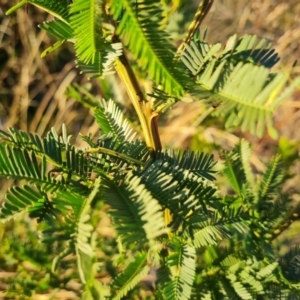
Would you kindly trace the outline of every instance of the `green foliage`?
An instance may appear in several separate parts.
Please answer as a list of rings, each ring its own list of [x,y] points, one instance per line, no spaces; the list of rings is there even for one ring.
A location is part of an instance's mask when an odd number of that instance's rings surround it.
[[[113,1],[111,9],[114,17],[117,21],[122,16],[117,32],[121,38],[125,38],[125,44],[129,50],[133,52],[142,68],[147,71],[156,84],[161,84],[165,92],[171,95],[178,97],[182,95],[184,91],[183,84],[187,81],[182,75],[179,70],[176,70],[173,59],[175,51],[166,33],[159,29],[160,22],[163,13],[157,1],[149,0],[139,1],[134,4],[130,1],[126,0],[120,1]],[[123,15],[124,8],[125,10]]]
[[[112,284],[116,293],[113,297],[114,300],[121,299],[127,295],[128,291],[134,288],[148,272],[149,272],[150,268],[147,264],[147,253],[138,253],[135,258],[135,260],[128,265],[114,280]]]
[[[123,299],[137,296],[140,290],[140,282],[153,271],[156,277],[150,282],[154,299],[272,299],[293,299],[300,292],[299,271],[299,247],[295,246],[283,255],[273,246],[274,239],[292,223],[298,215],[290,209],[291,195],[282,193],[282,185],[285,179],[279,155],[271,159],[262,173],[254,172],[251,163],[251,151],[249,143],[242,139],[231,152],[223,152],[224,166],[218,173],[213,155],[199,151],[164,149],[154,149],[140,139],[128,120],[113,100],[98,100],[82,96],[80,87],[73,87],[68,90],[75,98],[91,107],[99,130],[98,140],[94,140],[88,135],[80,135],[88,147],[80,149],[74,145],[63,124],[61,137],[53,128],[44,138],[11,128],[8,132],[0,131],[0,177],[14,179],[14,186],[8,190],[0,211],[0,220],[7,226],[21,215],[37,220],[41,234],[41,249],[32,249],[33,254],[45,255],[45,281],[39,278],[35,284],[26,279],[21,293],[31,296],[26,285],[39,291],[59,286],[58,274],[71,257],[76,270],[71,274],[82,282],[77,294],[83,299]],[[227,127],[236,126],[262,137],[266,127],[271,137],[276,135],[272,122],[272,113],[300,81],[298,77],[287,89],[288,74],[271,73],[270,69],[278,60],[278,55],[265,40],[258,42],[256,37],[247,35],[236,41],[236,36],[231,37],[223,48],[220,44],[210,45],[203,39],[195,39],[184,46],[179,61],[169,36],[161,29],[161,21],[166,15],[157,1],[149,0],[135,1],[117,0],[71,1],[30,0],[22,1],[7,13],[12,12],[28,2],[52,14],[56,18],[39,26],[44,30],[59,39],[59,43],[42,53],[46,55],[67,41],[74,44],[78,65],[84,73],[91,73],[94,77],[107,76],[115,67],[132,98],[137,97],[139,102],[133,104],[139,116],[143,116],[152,139],[159,139],[156,118],[165,110],[176,102],[191,97],[213,104],[221,104],[216,114],[223,116]],[[137,92],[139,84],[123,50],[129,51],[153,82],[153,99]],[[116,234],[111,236],[113,246],[108,250],[109,242],[101,238],[97,231],[100,213],[107,215]],[[108,284],[96,280],[97,272],[109,272]],[[14,246],[16,242],[5,240],[4,260],[8,260],[8,248]],[[215,176],[226,178],[229,187],[219,188]],[[14,294],[20,283],[17,279],[10,282]],[[122,65],[128,73],[118,72],[118,64]],[[49,248],[56,251],[49,255]],[[175,0],[175,7],[181,5]]]
[[[255,44],[257,37],[247,35],[236,41],[236,36],[231,37],[221,52],[221,44],[209,45],[203,40],[193,41],[189,47],[188,44],[182,56],[182,60],[189,69],[194,77],[197,85],[192,91],[197,99],[206,99],[213,104],[221,104],[216,111],[215,115],[226,117],[225,127],[239,126],[243,132],[248,130],[253,134],[262,137],[266,126],[270,135],[276,137],[276,132],[273,127],[272,114],[281,103],[293,90],[300,83],[299,78],[292,83],[288,88],[283,89],[288,79],[288,74],[279,73],[277,74],[271,74],[269,70],[278,60],[278,56],[270,46],[265,46],[265,40],[260,41],[257,45]]]
[[[190,299],[191,292],[193,284],[195,274],[196,264],[195,260],[196,258],[195,248],[187,245],[181,240],[174,238],[169,246],[172,250],[172,252],[167,259],[166,264],[170,269],[173,269],[171,280],[166,282],[163,290],[163,294],[165,299]]]

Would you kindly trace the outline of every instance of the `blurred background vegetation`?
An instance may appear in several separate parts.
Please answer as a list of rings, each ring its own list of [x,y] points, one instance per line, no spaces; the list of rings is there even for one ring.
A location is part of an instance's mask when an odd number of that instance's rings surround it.
[[[84,88],[94,96],[116,99],[126,114],[134,120],[134,113],[121,85],[116,77],[112,76],[105,83],[96,79],[89,81],[87,76],[80,74],[74,63],[74,52],[71,44],[67,44],[44,58],[40,57],[41,53],[56,41],[36,26],[52,17],[33,7],[29,7],[29,12],[22,8],[9,17],[5,17],[5,11],[17,2],[10,0],[0,0],[0,128],[14,127],[43,136],[53,126],[59,132],[62,122],[66,124],[69,134],[74,135],[74,141],[79,147],[84,146],[77,133],[97,135],[98,127],[94,122],[90,109],[73,100],[68,86],[75,83]],[[264,169],[264,164],[274,153],[281,152],[287,178],[284,189],[292,193],[294,202],[300,201],[300,162],[299,158],[300,144],[300,90],[298,89],[281,107],[275,116],[275,125],[280,137],[276,142],[266,135],[260,139],[240,132],[236,129],[225,131],[222,121],[211,116],[212,108],[208,108],[200,102],[176,104],[160,121],[160,130],[163,146],[213,152],[218,160],[220,149],[230,150],[240,137],[244,137],[252,144],[254,153],[252,159],[253,168],[259,172]],[[24,217],[18,222],[12,222],[4,226],[0,224],[0,299],[78,299],[80,285],[73,267],[76,262],[72,256],[61,265],[60,275],[49,275],[54,254],[62,250],[59,245],[49,248],[39,242],[36,223]],[[294,63],[300,56],[300,0],[215,0],[213,7],[200,28],[208,28],[207,40],[211,43],[220,42],[225,43],[229,36],[236,33],[240,36],[247,33],[256,35],[271,41],[282,59],[277,67],[284,71],[291,71],[291,81],[295,75],[300,75],[300,64],[292,67]],[[98,256],[102,266],[99,280],[109,282],[111,273],[117,271],[116,267],[108,265],[105,258],[117,254],[117,247],[104,205],[95,212],[94,221],[99,236],[97,243],[101,244],[102,248]],[[179,41],[195,11],[198,1],[187,1],[182,9],[174,14],[169,28],[173,34],[174,42]],[[278,238],[277,242],[282,251],[292,243],[300,241],[299,225],[296,221],[287,232]],[[7,189],[13,182],[6,180],[0,182],[0,204]]]

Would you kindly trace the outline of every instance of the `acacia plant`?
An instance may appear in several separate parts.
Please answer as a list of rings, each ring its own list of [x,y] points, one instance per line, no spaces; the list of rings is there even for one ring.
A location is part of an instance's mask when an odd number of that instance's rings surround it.
[[[215,183],[216,161],[211,154],[199,151],[164,149],[158,132],[158,118],[179,101],[206,101],[207,105],[215,106],[221,103],[214,113],[224,120],[226,127],[237,127],[260,137],[267,131],[274,139],[277,133],[273,127],[272,113],[291,93],[300,81],[299,77],[287,86],[289,75],[282,72],[272,73],[270,70],[280,59],[270,44],[251,35],[230,37],[224,46],[219,43],[211,45],[205,41],[205,34],[195,34],[202,20],[212,5],[213,0],[202,0],[181,44],[176,48],[165,28],[169,17],[180,1],[130,0],[23,0],[9,10],[8,14],[25,5],[34,5],[54,16],[53,20],[42,23],[39,27],[58,39],[54,45],[44,51],[43,55],[50,53],[66,42],[73,43],[76,54],[76,63],[82,72],[102,79],[115,72],[125,87],[127,94],[126,101],[131,101],[141,128],[141,135],[137,135],[129,122],[113,100],[106,99],[99,101],[92,97],[88,104],[93,106],[95,120],[99,126],[99,138],[93,141],[89,135],[81,135],[87,146],[81,150],[73,145],[63,124],[61,137],[54,128],[44,137],[10,128],[8,132],[1,131],[0,158],[0,176],[22,181],[8,190],[0,212],[1,221],[6,222],[25,213],[43,223],[41,240],[50,245],[61,245],[52,265],[51,277],[68,254],[76,255],[78,275],[82,284],[81,299],[130,299],[140,290],[139,282],[151,271],[157,275],[153,283],[153,299],[299,299],[300,289],[299,273],[300,263],[300,247],[293,247],[281,257],[271,242],[298,216],[289,206],[290,197],[280,192],[284,178],[279,156],[272,157],[263,174],[254,174],[250,162],[250,145],[242,139],[232,151],[223,153],[224,167],[220,173],[228,182],[231,189],[229,195],[223,195]],[[109,262],[115,267],[110,284],[94,279],[104,266],[100,264],[97,254],[102,245],[98,240],[93,219],[99,217],[99,210],[103,204],[107,205],[112,224],[117,234],[118,247]],[[140,83],[151,80],[152,92],[145,93]],[[133,61],[128,58],[128,52],[143,73],[132,68]],[[80,99],[79,90],[73,87],[71,92]]]

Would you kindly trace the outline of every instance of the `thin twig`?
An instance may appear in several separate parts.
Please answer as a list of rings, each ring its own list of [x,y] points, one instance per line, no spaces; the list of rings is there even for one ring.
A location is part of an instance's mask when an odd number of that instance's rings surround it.
[[[184,49],[186,43],[187,45],[195,34],[199,27],[209,11],[214,1],[215,0],[202,0],[198,7],[193,20],[190,25],[185,36],[182,41],[181,45],[179,46],[175,55],[175,59],[179,59],[180,54]]]

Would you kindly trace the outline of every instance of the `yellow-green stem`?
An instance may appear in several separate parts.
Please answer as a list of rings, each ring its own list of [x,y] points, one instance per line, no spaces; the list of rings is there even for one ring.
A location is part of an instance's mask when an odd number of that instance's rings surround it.
[[[161,144],[159,135],[157,125],[158,114],[153,112],[151,107],[147,106],[144,96],[138,81],[127,58],[125,52],[117,59],[115,63],[115,69],[120,79],[123,83],[130,100],[131,101],[138,116],[143,132],[146,145],[156,151],[161,150]],[[110,18],[108,18],[110,5],[105,7],[107,13],[106,18],[107,22],[109,22]],[[116,33],[113,37],[113,42],[121,42],[117,34]],[[117,22],[112,22],[116,29],[117,27]]]
[[[157,128],[157,121],[158,115],[152,115],[151,109],[146,107],[145,100],[139,84],[133,71],[130,64],[128,62],[127,58],[124,53],[115,63],[115,69],[124,85],[128,95],[134,107],[139,119],[147,146],[155,150],[161,150],[161,145],[159,135]]]
[[[113,150],[101,147],[96,147],[98,148],[94,148],[88,149],[84,152],[87,153],[101,153],[109,155],[122,159],[126,161],[130,161],[135,164],[143,166],[145,164],[138,160],[133,158],[126,155]]]

